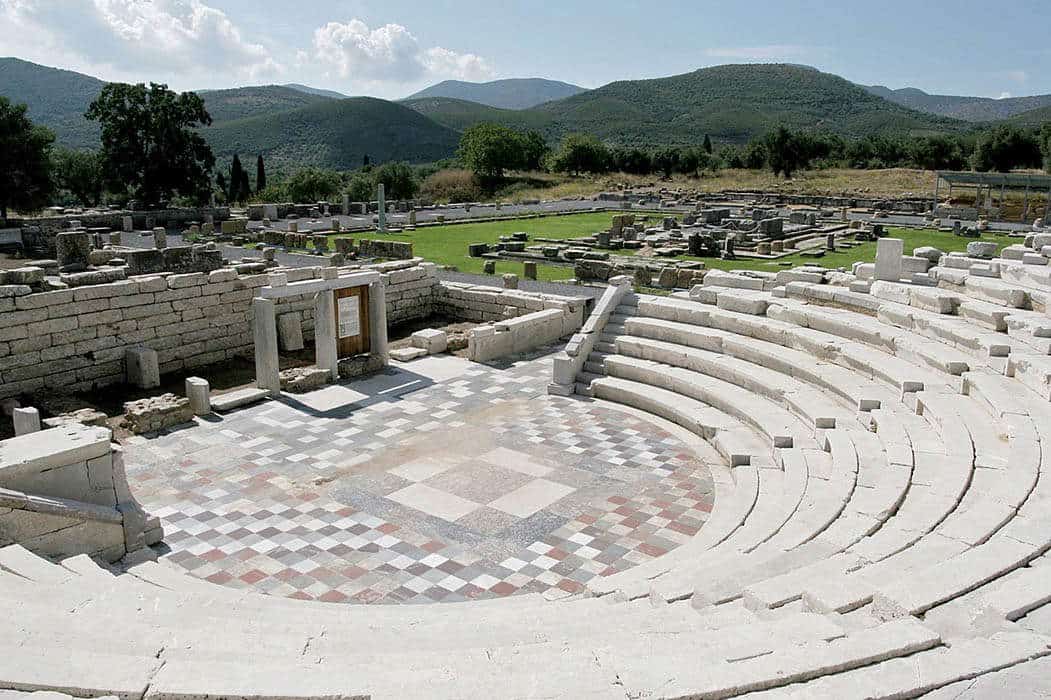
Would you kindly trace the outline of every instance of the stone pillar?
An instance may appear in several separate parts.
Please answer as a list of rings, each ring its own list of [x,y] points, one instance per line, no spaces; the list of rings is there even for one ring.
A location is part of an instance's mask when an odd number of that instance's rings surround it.
[[[369,312],[370,334],[370,354],[382,356],[385,365],[388,360],[387,314],[385,294],[385,286],[383,278],[369,285]]]
[[[90,235],[85,231],[59,232],[55,237],[56,250],[60,271],[65,272],[77,272],[87,270],[91,248]]]
[[[526,279],[536,280],[538,275],[538,267],[536,262],[527,261],[523,263],[523,274]]]
[[[31,407],[24,408],[13,408],[13,415],[14,431],[16,436],[36,432],[41,430],[41,423],[38,409]]]
[[[417,222],[417,215],[415,209],[411,209],[408,213],[408,226],[416,226]]]
[[[133,347],[127,349],[125,353],[126,371],[127,382],[133,386],[141,388],[153,388],[160,385],[160,376],[158,356],[155,350],[144,347]]]
[[[194,377],[190,377],[185,380],[185,392],[186,396],[189,400],[191,409],[195,415],[199,416],[211,413],[210,391],[210,386],[208,381],[202,378]]]
[[[341,230],[341,224],[338,218],[333,218],[331,221],[331,228],[334,233],[339,233]]]
[[[378,226],[379,230],[384,232],[387,230],[386,219],[386,214],[385,191],[383,183],[378,183],[377,188],[378,216]]]
[[[513,290],[518,288],[518,276],[512,273],[507,273],[502,276],[504,288]]]
[[[166,236],[166,230],[162,227],[154,227],[153,232],[156,249],[163,249],[167,247]]]
[[[254,349],[256,369],[256,385],[260,388],[268,391],[275,396],[280,393],[280,386],[278,345],[275,310],[275,301],[268,299],[254,298],[252,304],[254,317],[253,324]]]
[[[338,380],[337,327],[334,294],[332,290],[323,290],[315,295],[315,307],[314,311],[315,321],[315,355],[317,368],[328,370],[333,381]]]
[[[133,231],[134,224],[133,223],[133,217],[129,216],[122,216],[122,231],[129,232]]]
[[[835,233],[830,233],[826,235],[826,250],[831,251],[835,250]]]
[[[877,249],[875,265],[875,280],[900,282],[903,275],[903,240],[894,238],[882,238],[877,240]]]
[[[341,207],[343,215],[350,215],[350,199],[348,194],[344,193],[342,197]]]

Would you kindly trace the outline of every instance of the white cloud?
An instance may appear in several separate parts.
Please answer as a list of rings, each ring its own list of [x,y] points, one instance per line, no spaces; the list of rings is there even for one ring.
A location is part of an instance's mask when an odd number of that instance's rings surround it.
[[[0,53],[90,73],[110,80],[144,80],[167,81],[176,87],[213,86],[237,82],[254,82],[281,74],[284,69],[264,45],[248,40],[224,12],[197,0],[0,0],[0,19],[5,28],[0,38]]]
[[[782,45],[770,45],[747,47],[718,47],[705,49],[705,53],[708,57],[727,59],[754,60],[769,60],[805,57],[814,53],[814,47],[784,44]]]
[[[349,80],[359,84],[386,82],[408,84],[427,79],[451,78],[478,80],[492,77],[494,72],[489,63],[479,55],[459,53],[442,47],[423,48],[417,38],[403,25],[389,24],[372,29],[358,18],[345,23],[330,22],[314,31],[314,60],[343,80]]]
[[[1000,93],[999,97],[996,99],[1007,99],[1012,97],[1012,93],[1005,91]]]

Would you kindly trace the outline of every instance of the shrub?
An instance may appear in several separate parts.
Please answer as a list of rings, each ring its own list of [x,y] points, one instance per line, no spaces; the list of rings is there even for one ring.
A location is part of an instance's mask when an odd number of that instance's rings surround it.
[[[449,169],[436,172],[425,179],[420,188],[420,194],[425,198],[438,202],[457,202],[474,201],[484,198],[484,193],[473,173],[467,170]]]

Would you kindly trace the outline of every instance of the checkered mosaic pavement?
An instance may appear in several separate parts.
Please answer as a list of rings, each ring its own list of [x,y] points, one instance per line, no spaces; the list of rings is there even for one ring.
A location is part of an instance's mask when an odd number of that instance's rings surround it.
[[[697,533],[713,506],[713,484],[707,466],[678,439],[645,420],[592,401],[547,396],[551,360],[542,358],[501,370],[443,356],[405,365],[382,376],[286,400],[268,402],[186,429],[148,438],[133,438],[125,448],[131,486],[149,511],[161,517],[165,527],[164,556],[194,575],[218,584],[296,598],[353,603],[427,603],[494,597],[558,588],[576,593],[591,580],[665,554]]]

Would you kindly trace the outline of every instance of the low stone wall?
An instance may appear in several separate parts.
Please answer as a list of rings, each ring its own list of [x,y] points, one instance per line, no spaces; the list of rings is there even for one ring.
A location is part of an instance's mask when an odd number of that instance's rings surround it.
[[[485,362],[514,354],[524,353],[555,342],[561,338],[572,333],[581,326],[573,316],[560,309],[552,308],[471,329],[468,334],[468,359],[478,362]]]
[[[155,349],[162,375],[217,363],[239,356],[252,356],[253,344],[251,301],[259,287],[269,284],[269,273],[240,275],[228,268],[205,273],[173,274],[137,276],[107,284],[36,293],[23,286],[0,286],[0,399],[43,391],[86,392],[127,381],[126,354],[133,348]],[[367,266],[383,275],[389,325],[440,314],[462,320],[486,322],[499,321],[547,309],[558,309],[578,326],[583,322],[585,299],[439,281],[436,266],[418,259]],[[297,313],[305,343],[314,340],[314,304],[312,294],[278,300],[277,318]],[[291,282],[321,277],[322,267],[277,269]],[[362,269],[350,265],[344,271]]]
[[[409,259],[413,258],[413,247],[411,242],[384,240],[359,240],[358,255],[363,258],[378,258],[398,260]]]
[[[11,217],[5,226],[22,229],[23,244],[30,248],[45,248],[54,252],[54,235],[68,229],[71,221],[79,221],[84,228],[107,228],[118,231],[122,231],[124,218],[130,216],[135,230],[151,230],[155,227],[178,229],[187,227],[190,223],[207,221],[220,222],[230,218],[229,207],[190,207],[159,210],[117,211],[16,219]]]
[[[122,452],[111,443],[109,429],[76,424],[71,424],[0,441],[0,546],[19,544],[36,553],[55,558],[84,554],[112,561],[162,539],[160,521],[147,515],[131,494],[125,475]]]

